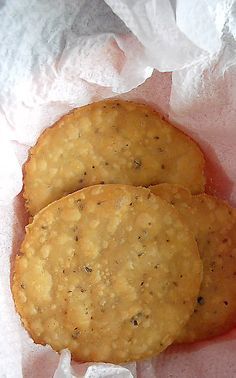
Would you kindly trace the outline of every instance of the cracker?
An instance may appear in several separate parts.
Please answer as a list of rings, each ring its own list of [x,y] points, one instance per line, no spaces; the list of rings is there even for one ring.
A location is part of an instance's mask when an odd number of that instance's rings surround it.
[[[194,193],[203,192],[205,183],[204,172],[204,160],[203,155],[198,146],[187,136],[164,120],[153,110],[149,106],[118,100],[100,102],[76,109],[63,117],[52,127],[47,129],[41,136],[35,146],[31,149],[29,157],[24,169],[24,194],[29,212],[32,216],[48,204],[67,194],[91,185],[103,183],[116,183],[146,186],[163,182],[178,183],[188,188]]]
[[[17,309],[26,328],[37,343],[50,344],[56,352],[68,347],[75,360],[92,361],[123,362],[145,358],[159,353],[172,343],[192,313],[200,285],[202,268],[196,243],[188,229],[179,218],[177,211],[166,202],[150,193],[149,189],[120,185],[100,185],[84,189],[61,199],[49,205],[35,216],[33,222],[26,229],[26,235],[19,254],[16,260],[13,282],[13,293]]]
[[[203,262],[203,279],[195,310],[193,315],[179,337],[177,342],[190,342],[206,339],[223,334],[236,326],[236,216],[236,210],[221,200],[206,194],[192,196],[186,189],[166,184],[162,184],[151,188],[151,191],[174,205],[180,213],[183,219],[192,231],[197,241],[201,258]]]

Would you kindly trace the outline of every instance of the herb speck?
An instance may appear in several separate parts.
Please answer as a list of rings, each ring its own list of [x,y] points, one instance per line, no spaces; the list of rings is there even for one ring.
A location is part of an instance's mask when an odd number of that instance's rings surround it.
[[[139,168],[143,165],[142,164],[141,160],[137,159],[136,158],[133,162],[135,170],[136,169],[141,169]]]
[[[84,268],[86,272],[91,273],[92,271],[92,269],[90,267],[86,266],[84,267],[86,268]]]

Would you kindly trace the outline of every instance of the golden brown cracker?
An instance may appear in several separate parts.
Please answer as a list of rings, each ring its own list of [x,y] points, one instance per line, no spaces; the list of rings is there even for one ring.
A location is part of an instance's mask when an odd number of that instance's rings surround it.
[[[196,243],[188,229],[180,219],[177,211],[165,201],[151,194],[149,189],[120,185],[99,185],[80,190],[49,205],[38,213],[31,224],[26,229],[26,235],[19,254],[16,260],[13,284],[13,293],[17,309],[26,328],[37,343],[51,345],[57,352],[67,347],[71,352],[75,360],[88,361],[122,362],[150,357],[164,350],[176,337],[192,313],[200,285],[202,268]]]
[[[163,184],[149,188],[153,193],[173,204],[180,213],[183,219],[192,231],[197,241],[201,258],[203,262],[203,280],[194,313],[179,337],[177,342],[190,342],[207,339],[224,333],[235,327],[236,323],[236,211],[223,201],[214,197],[204,194],[192,196],[188,190],[174,185]]]
[[[205,183],[204,172],[204,160],[203,155],[196,143],[180,131],[165,121],[153,110],[145,105],[119,100],[111,100],[91,104],[75,110],[61,118],[53,127],[47,129],[41,136],[36,144],[30,151],[29,158],[24,167],[24,196],[29,211],[32,216],[48,204],[67,194],[91,185],[103,183],[116,183],[146,186],[163,182],[177,183],[187,187],[194,193],[203,192]]]

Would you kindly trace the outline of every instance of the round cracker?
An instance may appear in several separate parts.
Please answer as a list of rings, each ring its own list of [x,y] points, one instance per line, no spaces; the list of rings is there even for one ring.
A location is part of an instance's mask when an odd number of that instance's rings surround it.
[[[223,201],[214,197],[204,194],[192,196],[188,190],[174,185],[163,184],[149,188],[153,193],[173,204],[180,213],[186,223],[192,231],[197,241],[201,258],[203,262],[203,279],[195,310],[193,315],[179,336],[178,342],[190,342],[207,339],[223,334],[236,326],[236,220],[236,211]]]
[[[150,193],[149,189],[120,185],[101,185],[83,189],[51,204],[36,215],[32,223],[26,229],[26,235],[19,255],[16,259],[13,283],[13,293],[17,309],[26,328],[37,343],[50,344],[57,352],[67,347],[75,360],[92,361],[122,362],[142,359],[159,353],[172,343],[192,313],[200,285],[202,270],[196,242],[187,228],[180,219],[176,210],[166,202]]]
[[[199,193],[203,191],[205,182],[204,173],[204,160],[203,155],[198,146],[187,136],[165,121],[153,110],[149,106],[118,100],[95,103],[75,110],[61,118],[53,127],[49,128],[42,134],[37,143],[31,150],[29,157],[24,169],[24,195],[29,213],[33,215],[50,203],[81,188],[96,184],[107,183],[111,184],[116,183],[146,186],[163,182],[177,183],[187,187],[194,193]]]

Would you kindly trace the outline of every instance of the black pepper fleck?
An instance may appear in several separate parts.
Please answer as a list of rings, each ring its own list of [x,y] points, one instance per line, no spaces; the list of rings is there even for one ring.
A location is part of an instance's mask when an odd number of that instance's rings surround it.
[[[203,305],[205,302],[204,298],[201,296],[200,295],[197,299],[198,304]]]

